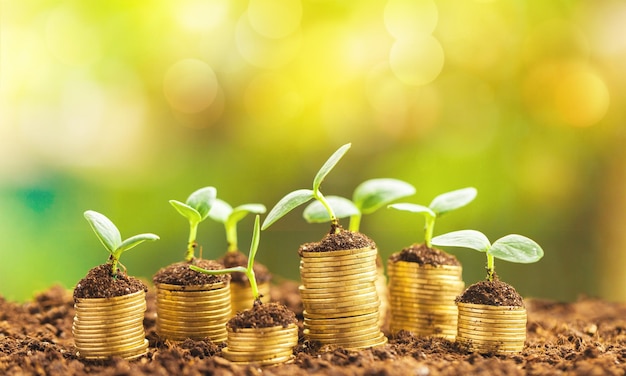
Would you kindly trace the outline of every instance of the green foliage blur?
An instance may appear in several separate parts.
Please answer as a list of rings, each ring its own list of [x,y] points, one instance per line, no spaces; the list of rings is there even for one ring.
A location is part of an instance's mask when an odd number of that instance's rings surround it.
[[[572,301],[582,294],[626,301],[626,234],[624,221],[626,209],[626,32],[626,3],[619,1],[390,0],[386,1],[291,0],[71,1],[6,1],[0,1],[0,296],[22,302],[57,282],[70,289],[94,266],[106,262],[107,256],[81,214],[88,209],[103,213],[119,227],[123,237],[150,231],[162,239],[126,253],[123,262],[129,274],[149,280],[160,267],[184,259],[188,224],[167,204],[169,199],[185,200],[189,193],[203,186],[216,186],[218,197],[234,205],[258,201],[270,209],[285,193],[308,186],[323,162],[341,145],[352,141],[352,148],[323,182],[324,194],[347,196],[365,179],[387,177],[404,180],[416,186],[417,194],[402,201],[426,204],[439,193],[473,185],[479,190],[475,202],[439,220],[434,235],[467,228],[483,231],[490,239],[516,232],[538,241],[546,255],[537,265],[498,263],[496,272],[524,296]],[[305,223],[298,208],[262,233],[257,260],[269,267],[277,279],[298,279],[298,245],[321,239],[329,225]],[[407,213],[384,209],[363,218],[360,230],[376,241],[383,258],[423,239],[423,222]],[[198,238],[204,258],[219,258],[227,248],[222,224],[207,220],[199,225]],[[453,250],[464,266],[466,285],[485,278],[484,260],[471,251]],[[254,217],[239,222],[239,243],[244,250],[250,243]]]

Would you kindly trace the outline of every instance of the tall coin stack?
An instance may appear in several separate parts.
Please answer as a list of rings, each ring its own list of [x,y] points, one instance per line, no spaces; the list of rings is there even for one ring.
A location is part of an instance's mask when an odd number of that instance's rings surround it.
[[[159,283],[155,283],[157,299],[157,315],[156,330],[160,337],[176,341],[181,341],[187,338],[198,339],[208,337],[213,343],[220,343],[227,340],[226,322],[231,318],[231,300],[229,282],[220,282],[212,284],[192,286],[186,286]]]
[[[526,337],[526,329],[527,315],[524,307],[510,306],[495,306],[480,304],[463,303],[459,302],[458,331],[457,342],[471,351],[482,353],[489,353],[504,354],[517,353],[523,350]]]
[[[385,344],[388,340],[380,330],[379,313],[380,300],[377,293],[376,282],[379,275],[376,264],[377,249],[368,247],[368,248],[322,252],[301,252],[300,272],[302,284],[299,288],[304,308],[304,335],[310,340],[319,343],[327,348],[343,347],[349,349],[362,349]]]
[[[390,303],[391,309],[390,331],[394,334],[401,330],[410,331],[417,335],[427,336],[432,335],[454,340],[457,334],[458,307],[455,303],[456,297],[462,293],[465,285],[462,279],[462,267],[453,265],[441,265],[433,266],[428,264],[420,265],[419,263],[403,261],[397,261],[388,263]]]
[[[265,366],[273,365],[283,363],[293,359],[293,349],[298,343],[298,328],[294,323],[286,327],[279,326],[266,328],[238,328],[234,331],[229,325],[228,330],[227,348],[222,349],[222,357],[235,363],[255,363]]]
[[[149,343],[145,338],[143,323],[146,309],[145,291],[141,290],[135,293],[111,298],[78,298],[75,304],[75,315],[72,330],[76,347],[81,357],[87,359],[102,359],[117,356],[127,359],[135,358],[145,354]]]

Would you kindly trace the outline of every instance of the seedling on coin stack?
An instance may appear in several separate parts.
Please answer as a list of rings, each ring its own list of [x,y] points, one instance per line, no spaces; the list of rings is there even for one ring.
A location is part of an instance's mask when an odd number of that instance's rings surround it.
[[[335,211],[336,217],[341,218],[350,217],[349,230],[353,232],[359,232],[362,216],[366,214],[370,214],[398,199],[415,194],[416,190],[412,185],[400,180],[388,178],[369,179],[357,186],[352,195],[352,200],[338,196],[327,196],[328,203]],[[379,309],[379,319],[381,328],[386,324],[389,305],[387,282],[382,261],[378,255],[377,260],[378,277],[376,282],[377,292],[381,303]],[[304,209],[303,216],[308,223],[318,223],[329,222],[331,219],[328,212],[319,201],[313,201]]]
[[[405,329],[418,335],[431,335],[444,337],[452,340],[456,337],[458,309],[454,302],[455,298],[463,291],[465,285],[462,279],[462,266],[455,257],[431,246],[431,241],[436,218],[464,206],[471,202],[476,197],[476,189],[470,187],[449,192],[439,195],[433,199],[429,206],[407,203],[391,204],[390,208],[423,215],[425,219],[424,244],[415,243],[399,252],[391,255],[388,261],[389,288],[391,312],[390,329],[393,334]]]
[[[460,247],[469,248],[487,254],[487,277],[485,281],[481,281],[470,286],[457,299],[459,313],[457,342],[464,346],[470,351],[486,353],[517,353],[523,350],[526,337],[526,326],[527,316],[522,298],[513,287],[499,280],[495,272],[495,258],[516,263],[535,263],[543,257],[544,251],[536,242],[526,237],[514,234],[505,236],[497,240],[492,244],[483,233],[473,230],[462,230],[441,235],[432,239],[433,244],[445,247]]]
[[[304,309],[304,334],[309,340],[319,343],[326,349],[341,347],[353,349],[367,348],[384,344],[387,340],[379,326],[379,310],[380,302],[375,285],[378,275],[376,261],[378,252],[375,243],[364,234],[343,229],[333,208],[320,190],[322,182],[352,145],[346,144],[333,153],[318,172],[313,181],[313,189],[300,189],[285,195],[274,207],[265,219],[262,229],[266,229],[277,220],[295,208],[313,199],[318,200],[327,212],[330,223],[330,231],[321,241],[301,245],[298,253],[301,257],[300,270],[302,284],[300,288]]]
[[[298,344],[298,330],[295,314],[287,309],[284,305],[277,303],[263,303],[260,298],[260,293],[256,280],[254,268],[254,260],[258,249],[260,238],[260,222],[258,214],[255,220],[253,237],[246,267],[240,266],[226,268],[219,270],[207,270],[191,265],[192,270],[210,275],[222,275],[228,273],[244,273],[250,282],[250,289],[254,298],[252,308],[237,313],[226,325],[228,334],[227,347],[222,350],[222,355],[227,359],[236,363],[254,363],[264,365],[273,365],[285,362],[293,358],[293,348]]]
[[[148,346],[143,327],[144,313],[146,309],[145,292],[148,288],[136,278],[126,275],[125,270],[119,270],[119,259],[123,253],[143,242],[158,240],[158,236],[148,233],[137,235],[122,241],[118,228],[105,216],[97,212],[89,210],[83,214],[98,238],[110,254],[108,262],[90,270],[85,278],[79,281],[74,290],[75,310],[74,324],[72,329],[75,343],[81,357],[88,359],[101,359],[117,356],[128,359],[144,355]]]
[[[243,204],[234,208],[226,202],[216,197],[214,201],[208,216],[212,219],[223,224],[225,229],[228,248],[225,256],[217,261],[221,263],[227,268],[246,265],[248,261],[247,257],[240,251],[238,246],[237,225],[243,219],[250,213],[259,214],[265,213],[266,209],[264,205],[256,203]],[[239,272],[235,272],[231,274],[230,290],[231,288],[231,303],[232,315],[251,306],[254,301],[254,297],[251,293],[250,282],[245,273]],[[270,286],[271,274],[265,266],[256,262],[253,267],[258,284],[261,300],[266,303],[270,301]]]
[[[187,219],[189,224],[189,234],[184,261],[172,264],[161,269],[152,277],[157,293],[157,333],[163,338],[176,341],[181,341],[187,338],[198,339],[207,337],[216,343],[224,342],[227,336],[225,324],[231,316],[230,275],[213,276],[197,272],[189,268],[193,265],[207,269],[223,269],[223,265],[213,260],[206,260],[201,257],[196,258],[195,251],[199,246],[196,240],[198,225],[207,218],[209,213],[216,198],[216,189],[212,187],[204,187],[193,192],[185,202],[170,199],[170,204],[175,208],[177,212]]]

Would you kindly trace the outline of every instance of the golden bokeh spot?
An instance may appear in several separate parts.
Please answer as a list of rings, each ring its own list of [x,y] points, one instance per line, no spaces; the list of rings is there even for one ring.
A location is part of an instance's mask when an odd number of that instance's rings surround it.
[[[277,39],[286,37],[298,30],[300,26],[302,15],[302,5],[300,0],[250,0],[247,13],[250,24],[255,31],[264,37]]]
[[[389,0],[385,6],[384,15],[385,25],[388,31],[394,38],[399,39],[409,38],[416,33],[422,33],[429,34],[434,31],[438,21],[438,10],[434,1],[430,0]]]
[[[408,85],[425,85],[435,80],[442,70],[444,63],[444,52],[442,46],[436,38],[428,34],[415,33],[411,38],[405,38],[397,40],[391,48],[389,61],[392,71],[399,80]]]
[[[229,0],[189,0],[178,3],[176,11],[177,20],[182,26],[190,30],[195,30],[200,31],[213,29],[220,25],[227,18],[229,10]]]
[[[163,82],[163,88],[165,96],[173,109],[185,113],[196,113],[204,110],[212,104],[218,92],[218,82],[214,72],[208,64],[200,60],[194,59],[185,59],[177,62],[170,67],[165,74]]]
[[[280,125],[294,118],[301,113],[303,106],[302,99],[294,83],[286,76],[275,73],[268,73],[257,76],[253,79],[245,90],[244,99],[245,108],[250,115],[256,120],[267,121],[269,125]]]

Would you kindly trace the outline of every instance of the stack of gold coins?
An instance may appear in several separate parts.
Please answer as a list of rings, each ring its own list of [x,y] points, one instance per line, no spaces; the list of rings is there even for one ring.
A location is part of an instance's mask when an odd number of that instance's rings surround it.
[[[231,316],[230,287],[228,281],[211,284],[194,286],[184,286],[159,283],[155,284],[157,299],[157,319],[156,326],[157,334],[163,338],[181,342],[187,338],[196,339],[208,338],[215,343],[221,343],[227,340],[226,324]]]
[[[145,338],[143,323],[146,307],[145,292],[142,290],[138,292],[122,296],[109,298],[78,298],[75,304],[75,315],[72,330],[76,347],[81,357],[87,359],[103,359],[115,356],[119,356],[126,359],[136,358],[146,353],[148,342]]]
[[[433,266],[427,264],[423,265],[413,262],[397,261],[388,263],[390,304],[391,309],[390,330],[394,334],[401,330],[412,332],[417,335],[430,336],[439,336],[451,340],[455,339],[457,332],[458,307],[455,303],[456,297],[462,293],[465,285],[462,279],[462,266],[444,265]]]
[[[227,347],[222,350],[222,356],[227,359],[235,363],[256,363],[262,365],[273,365],[283,363],[293,359],[293,348],[298,344],[298,328],[294,323],[286,327],[279,326],[266,328],[238,328],[235,330],[230,327],[227,328],[228,332]]]
[[[388,340],[380,330],[379,311],[380,302],[376,287],[376,281],[379,275],[376,264],[377,250],[369,248],[323,252],[301,252],[300,272],[302,284],[299,289],[304,307],[304,335],[310,340],[319,343],[329,349],[340,347],[351,349],[362,349],[385,344]]]
[[[506,354],[517,353],[523,350],[526,337],[526,329],[527,315],[524,307],[512,306],[495,306],[480,304],[458,303],[459,314],[458,319],[458,329],[457,342],[471,351],[482,353]]]
[[[254,298],[252,290],[248,281],[244,284],[237,282],[231,282],[230,284],[231,294],[231,316],[233,316],[237,313],[246,309],[250,309],[253,305],[255,299]],[[259,292],[261,296],[261,301],[264,303],[270,303],[270,282],[258,283]]]
[[[384,270],[382,266],[378,266],[378,275],[377,279],[375,283],[378,296],[380,301],[379,312],[379,327],[382,329],[386,327],[387,323],[389,307],[389,293],[387,283],[387,279],[384,273]]]

